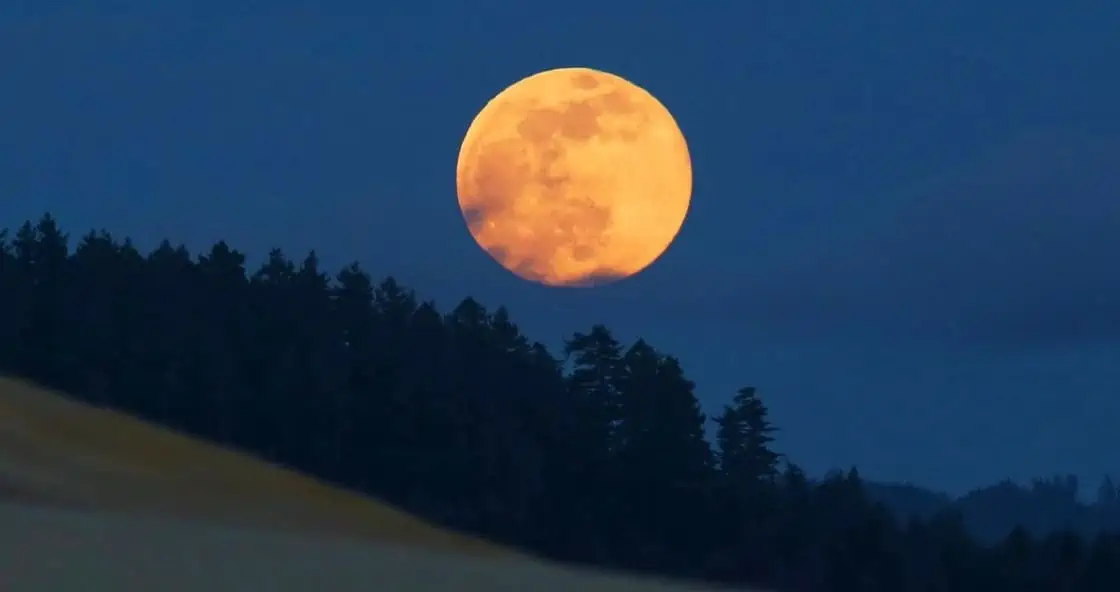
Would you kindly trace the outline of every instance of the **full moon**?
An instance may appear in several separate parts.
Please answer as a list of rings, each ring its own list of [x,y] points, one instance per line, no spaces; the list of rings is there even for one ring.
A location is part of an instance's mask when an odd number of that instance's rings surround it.
[[[458,154],[456,181],[459,206],[473,239],[501,265],[522,278],[551,286],[581,286],[600,285],[637,274],[658,259],[675,239],[687,215],[692,191],[691,161],[686,141],[669,110],[646,90],[618,76],[587,68],[561,68],[538,73],[514,83],[491,99],[470,124]]]

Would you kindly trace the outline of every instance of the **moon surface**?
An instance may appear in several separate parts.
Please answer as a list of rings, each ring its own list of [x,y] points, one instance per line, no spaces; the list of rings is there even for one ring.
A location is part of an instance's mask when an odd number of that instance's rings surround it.
[[[691,162],[686,140],[669,111],[649,92],[619,76],[587,68],[561,68],[535,74],[513,84],[491,99],[471,123],[459,152],[456,175],[459,205],[473,239],[505,268],[522,278],[551,286],[600,285],[639,273],[661,256],[677,236],[687,214],[692,194]]]

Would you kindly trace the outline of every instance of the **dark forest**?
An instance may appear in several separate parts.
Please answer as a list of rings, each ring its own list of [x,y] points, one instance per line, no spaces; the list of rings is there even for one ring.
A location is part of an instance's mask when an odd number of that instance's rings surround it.
[[[812,478],[774,446],[778,431],[747,375],[739,392],[719,394],[729,402],[709,423],[684,367],[671,355],[642,340],[621,344],[604,325],[574,331],[556,352],[524,335],[504,308],[466,299],[445,311],[391,279],[376,279],[355,263],[337,271],[322,269],[314,252],[295,260],[274,249],[258,269],[246,269],[246,256],[222,241],[200,254],[166,241],[149,252],[104,231],[71,237],[48,215],[0,235],[0,372],[53,387],[85,402],[123,412],[234,448],[392,503],[440,524],[561,561],[789,591],[880,592],[1058,591],[1113,592],[1120,581],[1120,489],[1107,477],[1083,491],[1074,477],[1048,477],[1029,484],[999,483],[956,499],[912,485],[865,482],[855,467]]]

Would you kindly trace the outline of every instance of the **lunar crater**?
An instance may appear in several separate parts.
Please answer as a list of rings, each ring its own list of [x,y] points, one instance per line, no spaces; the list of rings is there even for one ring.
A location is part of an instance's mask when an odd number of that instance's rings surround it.
[[[588,73],[584,72],[580,72],[573,75],[571,79],[571,83],[575,88],[583,90],[590,90],[596,88],[601,84],[599,82],[595,77]]]

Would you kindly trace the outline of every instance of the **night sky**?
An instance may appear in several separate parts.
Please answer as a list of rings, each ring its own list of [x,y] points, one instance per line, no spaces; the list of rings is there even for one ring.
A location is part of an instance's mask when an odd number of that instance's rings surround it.
[[[614,1],[270,2],[30,2],[0,3],[0,212],[7,227],[50,211],[75,235],[101,226],[150,248],[164,236],[200,251],[220,238],[247,252],[254,267],[274,245],[299,258],[312,247],[333,270],[357,258],[374,276],[394,275],[445,310],[468,294],[493,307],[505,303],[529,336],[557,346],[564,335],[602,321],[628,340],[640,335],[682,360],[711,414],[741,385],[756,385],[782,430],[779,446],[813,473],[854,463],[871,479],[907,480],[956,492],[998,480],[1076,471],[1090,492],[1103,472],[1120,473],[1120,81],[1120,2],[769,0],[750,2]],[[460,141],[473,116],[493,94],[525,75],[558,66],[587,66],[622,75],[652,92],[674,113],[690,144],[696,178],[692,209],[677,241],[659,262],[634,278],[598,289],[554,289],[528,283],[503,270],[473,243],[456,205],[454,170]]]

